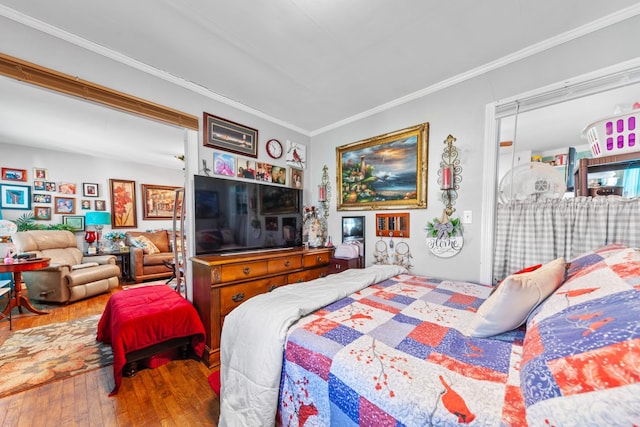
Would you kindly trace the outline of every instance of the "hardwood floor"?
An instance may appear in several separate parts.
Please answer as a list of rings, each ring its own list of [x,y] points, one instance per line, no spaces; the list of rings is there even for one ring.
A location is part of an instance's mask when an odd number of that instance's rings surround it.
[[[211,389],[207,380],[212,371],[197,360],[176,360],[155,369],[140,369],[134,378],[124,378],[118,394],[113,397],[107,396],[114,386],[112,366],[98,369],[66,379],[57,381],[0,399],[0,426],[207,426],[216,426],[219,415],[219,399]],[[66,321],[102,313],[110,294],[105,294],[69,304],[47,308],[48,315],[36,315],[26,311],[22,315],[14,308],[13,331],[57,322]],[[0,325],[0,346],[11,334],[8,320],[1,320]]]

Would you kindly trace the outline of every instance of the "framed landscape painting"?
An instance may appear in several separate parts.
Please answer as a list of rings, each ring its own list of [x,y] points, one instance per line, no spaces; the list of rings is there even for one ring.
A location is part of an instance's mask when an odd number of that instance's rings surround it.
[[[338,192],[337,210],[364,210],[426,208],[428,152],[428,137],[429,123],[421,124],[349,144],[336,148]]]
[[[182,187],[142,184],[143,210],[143,220],[159,220],[172,219],[175,201],[176,190]],[[177,201],[180,205],[181,200]]]
[[[84,231],[85,229],[85,217],[83,216],[75,216],[63,215],[62,219],[63,223],[69,226],[73,227],[72,233],[73,232]]]
[[[231,121],[226,119],[209,114],[205,112],[203,115],[204,131],[204,140],[203,145],[209,147],[240,154],[257,159],[258,130]]]
[[[135,181],[129,180],[109,179],[110,187],[111,213],[111,228],[133,228],[137,227],[136,196],[135,191]]]

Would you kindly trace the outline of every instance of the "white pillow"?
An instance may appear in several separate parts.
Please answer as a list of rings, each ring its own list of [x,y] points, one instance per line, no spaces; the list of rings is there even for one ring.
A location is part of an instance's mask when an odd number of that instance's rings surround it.
[[[533,309],[557,289],[565,279],[566,266],[564,258],[559,258],[531,272],[511,275],[506,278],[479,308],[467,330],[465,335],[482,338],[497,335],[515,329],[524,323]]]

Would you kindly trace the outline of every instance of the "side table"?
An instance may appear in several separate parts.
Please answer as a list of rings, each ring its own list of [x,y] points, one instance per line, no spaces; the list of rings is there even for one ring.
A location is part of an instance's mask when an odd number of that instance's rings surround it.
[[[120,277],[126,282],[132,282],[131,271],[130,252],[110,251],[104,251],[94,254],[89,254],[83,253],[83,257],[93,257],[98,256],[111,255],[116,257],[116,263],[120,265],[120,269],[121,273]]]
[[[362,257],[352,258],[349,259],[345,258],[330,257],[329,274],[333,274],[341,272],[349,269],[356,268],[363,268],[362,261]]]
[[[14,288],[6,306],[2,313],[3,317],[10,317],[10,329],[12,329],[10,313],[13,308],[18,307],[19,312],[22,313],[22,307],[36,314],[48,314],[45,312],[37,309],[31,304],[29,299],[22,294],[22,281],[21,272],[28,271],[37,270],[48,267],[50,262],[50,258],[38,258],[40,259],[18,260],[11,264],[0,263],[0,272],[8,272],[13,273]]]

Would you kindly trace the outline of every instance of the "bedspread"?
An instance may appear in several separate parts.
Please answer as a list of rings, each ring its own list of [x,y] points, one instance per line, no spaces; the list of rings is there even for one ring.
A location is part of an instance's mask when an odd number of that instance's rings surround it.
[[[115,386],[110,396],[116,395],[122,380],[122,369],[125,365],[127,353],[169,340],[193,335],[192,346],[197,355],[201,356],[204,350],[205,332],[201,321],[193,305],[168,286],[159,285],[136,288],[115,293],[109,299],[98,325],[97,334],[97,341],[111,344],[114,357],[113,369]]]
[[[280,423],[287,426],[428,425],[446,426],[463,424],[484,425],[526,425],[523,398],[520,388],[519,369],[524,331],[516,330],[490,339],[467,337],[460,332],[471,320],[476,310],[491,292],[492,287],[464,282],[443,281],[408,275],[401,275],[371,286],[325,307],[302,319],[289,330],[282,371],[278,411]]]

